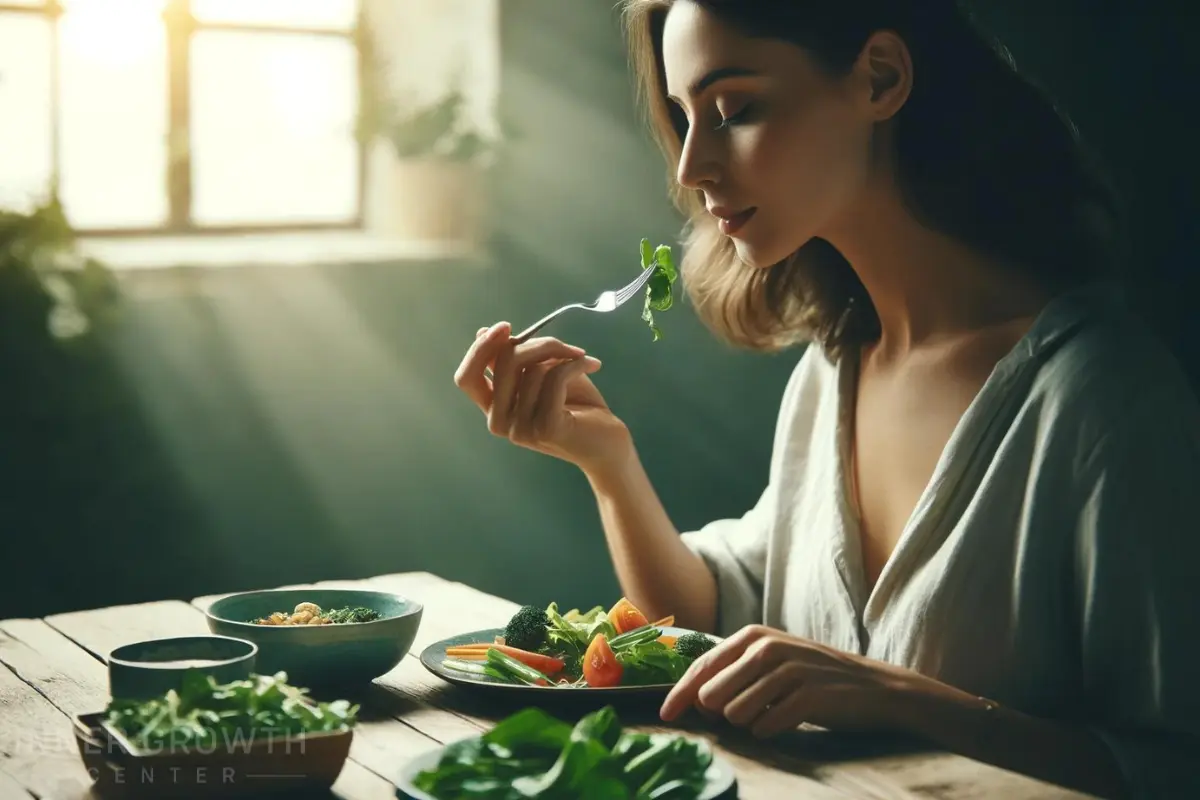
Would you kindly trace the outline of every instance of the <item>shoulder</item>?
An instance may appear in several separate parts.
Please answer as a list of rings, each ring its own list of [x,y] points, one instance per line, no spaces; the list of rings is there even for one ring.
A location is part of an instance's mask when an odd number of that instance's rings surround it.
[[[1046,356],[1039,370],[1036,388],[1047,395],[1103,415],[1118,414],[1136,404],[1138,400],[1152,396],[1188,407],[1197,407],[1197,398],[1182,367],[1171,351],[1144,320],[1121,303],[1088,309],[1078,322]]]
[[[1039,362],[1031,383],[1028,404],[1033,406],[1045,428],[1070,429],[1082,459],[1105,443],[1136,437],[1157,438],[1169,430],[1183,433],[1186,440],[1200,431],[1200,399],[1178,360],[1143,318],[1132,311],[1119,297],[1110,294],[1098,300],[1094,297],[1066,305],[1061,324],[1048,327],[1044,341],[1034,341],[1034,358]]]
[[[811,343],[804,346],[804,350],[792,371],[784,390],[782,404],[785,408],[809,405],[813,405],[823,393],[836,389],[839,372],[837,362],[833,361],[819,344]]]

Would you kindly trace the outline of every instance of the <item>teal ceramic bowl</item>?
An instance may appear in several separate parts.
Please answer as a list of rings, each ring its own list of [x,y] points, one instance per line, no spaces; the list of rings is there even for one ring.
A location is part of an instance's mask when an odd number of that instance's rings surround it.
[[[231,595],[214,602],[206,612],[208,627],[214,633],[251,641],[258,646],[257,671],[263,674],[286,672],[290,684],[308,688],[364,684],[388,672],[402,660],[412,646],[420,624],[423,608],[420,603],[396,594],[371,590],[310,588],[255,591]],[[382,616],[374,621],[311,625],[265,625],[251,622],[279,612],[291,614],[300,603],[312,603],[324,610],[364,607],[378,612]]]
[[[251,640],[220,636],[190,636],[149,640],[128,644],[112,650],[107,657],[111,698],[119,700],[144,700],[165,695],[170,690],[180,688],[185,674],[191,669],[216,678],[218,683],[226,683],[247,678],[255,671],[258,648]]]

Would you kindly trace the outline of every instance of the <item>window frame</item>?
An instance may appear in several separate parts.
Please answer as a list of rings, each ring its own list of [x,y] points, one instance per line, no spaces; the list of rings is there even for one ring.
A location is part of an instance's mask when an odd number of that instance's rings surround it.
[[[346,221],[287,223],[270,222],[211,225],[196,225],[192,214],[191,95],[191,50],[193,35],[205,31],[214,31],[332,37],[349,41],[355,48],[359,98],[367,66],[362,43],[364,10],[362,0],[356,1],[356,22],[350,29],[293,26],[265,23],[205,21],[197,18],[191,10],[191,0],[165,0],[162,15],[166,30],[166,49],[168,61],[168,134],[163,146],[180,154],[167,160],[166,184],[168,215],[165,224],[149,227],[83,228],[75,230],[78,235],[93,237],[170,236],[200,236],[284,232],[358,230],[363,229],[367,174],[367,149],[361,140],[356,140],[358,191],[353,215]],[[45,17],[51,26],[50,71],[51,93],[51,185],[59,185],[61,173],[60,133],[61,129],[59,21],[65,10],[59,0],[41,0],[37,3],[20,4],[0,0],[0,14],[25,14]],[[183,142],[183,147],[171,147],[173,142]]]

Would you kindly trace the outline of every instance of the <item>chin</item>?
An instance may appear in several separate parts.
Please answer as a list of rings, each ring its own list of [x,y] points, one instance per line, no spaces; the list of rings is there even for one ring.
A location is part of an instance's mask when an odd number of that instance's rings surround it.
[[[776,265],[793,254],[798,248],[788,248],[779,246],[778,242],[770,243],[760,242],[753,239],[741,239],[731,236],[738,257],[746,266],[756,269],[767,269]]]

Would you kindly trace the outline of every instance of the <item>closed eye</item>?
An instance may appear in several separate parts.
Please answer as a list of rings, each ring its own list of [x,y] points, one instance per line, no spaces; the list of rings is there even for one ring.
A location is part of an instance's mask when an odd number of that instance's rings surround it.
[[[753,103],[747,103],[736,112],[723,117],[721,121],[717,126],[718,129],[724,129],[752,121],[757,110],[757,106]]]

